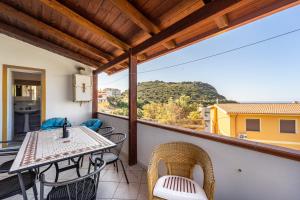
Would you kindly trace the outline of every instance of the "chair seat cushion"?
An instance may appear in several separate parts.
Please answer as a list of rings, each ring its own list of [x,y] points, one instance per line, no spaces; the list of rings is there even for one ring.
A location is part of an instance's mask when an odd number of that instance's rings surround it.
[[[92,161],[93,159],[93,163],[97,157],[103,160],[108,164],[110,164],[112,162],[116,161],[118,158],[118,156],[113,153],[109,152],[103,152],[103,156],[100,154],[96,154],[92,155]]]
[[[168,176],[163,176],[159,178],[154,188],[153,195],[160,198],[174,200],[207,200],[207,197],[203,189],[194,181],[190,179],[183,177],[166,175]]]
[[[7,178],[0,180],[0,199],[1,199],[16,195],[17,194],[21,194],[21,189],[19,183],[18,176],[16,175],[14,175]],[[25,187],[26,190],[30,188],[34,185],[35,181],[35,176],[37,175],[33,172],[32,171],[28,172],[22,173],[22,175]]]

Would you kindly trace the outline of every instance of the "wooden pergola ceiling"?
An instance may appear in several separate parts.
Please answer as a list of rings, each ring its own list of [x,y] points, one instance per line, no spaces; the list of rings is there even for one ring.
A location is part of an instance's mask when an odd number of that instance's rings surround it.
[[[282,10],[299,4],[300,0],[172,0],[58,0],[0,0],[0,32],[7,35],[78,61],[95,68],[97,73],[104,71],[111,74],[127,68],[128,64],[129,51],[136,55],[139,63],[149,60],[202,40],[232,29]]]

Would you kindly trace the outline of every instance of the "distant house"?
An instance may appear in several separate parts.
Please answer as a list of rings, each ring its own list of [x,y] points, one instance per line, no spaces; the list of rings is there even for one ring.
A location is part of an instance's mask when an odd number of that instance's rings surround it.
[[[121,95],[121,90],[114,88],[106,88],[102,91],[106,93],[108,97],[113,96],[113,97],[117,97]]]
[[[208,107],[201,107],[201,112],[204,123],[204,132],[211,132],[210,117],[210,108]]]
[[[98,91],[98,102],[101,103],[107,102],[107,93],[102,91]]]
[[[211,132],[217,134],[233,137],[266,143],[292,148],[300,150],[300,103],[278,104],[237,104],[216,104],[210,107],[211,127]]]

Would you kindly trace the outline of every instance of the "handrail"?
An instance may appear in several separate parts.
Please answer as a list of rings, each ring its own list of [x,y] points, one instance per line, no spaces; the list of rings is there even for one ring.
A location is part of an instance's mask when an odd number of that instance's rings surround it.
[[[263,153],[281,157],[297,161],[300,161],[300,151],[278,146],[251,141],[247,140],[243,140],[220,135],[203,132],[191,130],[192,129],[183,128],[175,126],[166,125],[139,119],[138,123],[166,130],[173,131],[180,134],[183,134],[199,138],[210,140],[221,143],[235,146]],[[123,119],[128,121],[128,117],[118,116],[110,114],[99,112],[98,113],[100,114]]]

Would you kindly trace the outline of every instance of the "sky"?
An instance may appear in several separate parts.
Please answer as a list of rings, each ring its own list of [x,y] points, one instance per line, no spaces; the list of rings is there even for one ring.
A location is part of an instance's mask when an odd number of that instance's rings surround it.
[[[229,99],[244,102],[277,102],[296,101],[300,99],[300,31],[298,31],[263,43],[211,58],[173,68],[145,73],[138,74],[138,82],[159,80],[168,82],[197,81],[208,83],[215,87],[219,93]],[[212,38],[206,40],[148,62],[138,65],[138,73],[141,72],[172,65],[208,56],[248,44],[300,28],[300,6],[297,6],[278,13],[233,30]],[[102,89],[107,87],[116,88],[123,90],[128,89],[128,69],[110,76],[104,73],[99,74],[98,87]]]

